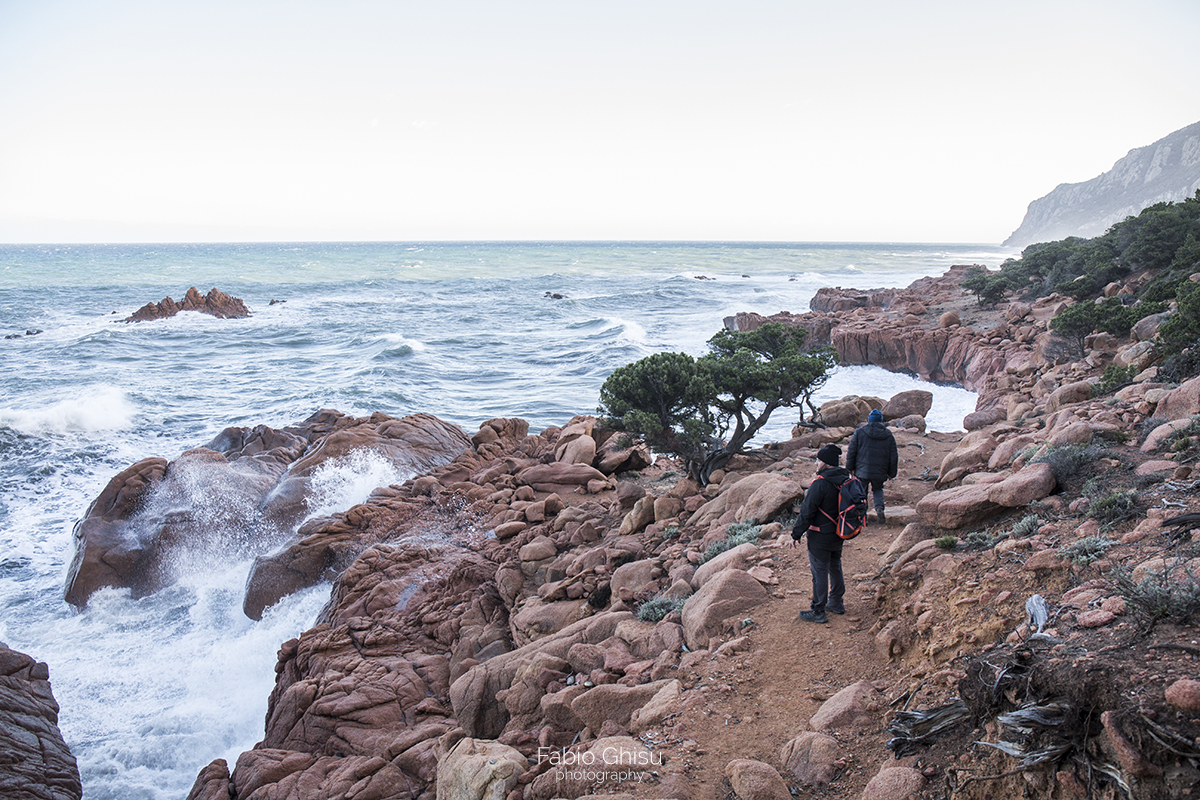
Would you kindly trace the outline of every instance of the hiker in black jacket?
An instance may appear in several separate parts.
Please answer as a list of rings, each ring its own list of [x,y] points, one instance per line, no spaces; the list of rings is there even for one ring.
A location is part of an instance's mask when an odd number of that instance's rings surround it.
[[[804,535],[808,533],[808,553],[813,585],[811,609],[798,612],[801,620],[818,623],[827,623],[826,611],[837,614],[845,614],[844,601],[845,586],[841,561],[843,541],[836,533],[836,521],[839,510],[839,488],[850,476],[848,471],[838,466],[841,450],[835,445],[827,445],[818,452],[817,459],[818,471],[805,494],[792,534],[791,547]]]
[[[894,435],[883,423],[882,413],[877,409],[870,412],[867,424],[854,432],[847,451],[846,468],[861,481],[870,485],[874,505],[879,523],[885,522],[884,481],[897,477],[898,465],[898,450]]]

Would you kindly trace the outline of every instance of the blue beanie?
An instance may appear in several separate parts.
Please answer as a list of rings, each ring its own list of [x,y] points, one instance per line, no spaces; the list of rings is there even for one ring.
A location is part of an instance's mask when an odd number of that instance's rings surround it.
[[[874,423],[875,422],[883,422],[883,416],[880,410],[876,409],[870,412],[868,416],[868,422]]]

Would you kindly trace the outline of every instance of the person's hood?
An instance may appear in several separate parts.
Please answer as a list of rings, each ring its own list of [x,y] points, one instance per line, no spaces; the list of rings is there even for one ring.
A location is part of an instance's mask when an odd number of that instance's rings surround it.
[[[846,479],[850,477],[850,473],[844,468],[840,467],[830,467],[819,471],[819,475],[835,484],[840,486]]]
[[[874,439],[886,439],[891,435],[886,426],[883,422],[877,422],[875,423],[869,423],[865,428],[867,436]]]

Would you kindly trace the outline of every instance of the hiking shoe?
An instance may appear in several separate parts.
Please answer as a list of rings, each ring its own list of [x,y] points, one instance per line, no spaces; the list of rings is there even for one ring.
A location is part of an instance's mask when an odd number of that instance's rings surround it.
[[[885,513],[883,509],[877,509],[877,521],[881,524],[886,524],[886,518]]]
[[[840,615],[844,615],[846,612],[844,607],[837,607],[827,606],[825,610],[830,613]]]
[[[827,617],[824,611],[819,612],[810,610],[803,610],[798,613],[798,618],[804,621],[816,623],[827,623]]]

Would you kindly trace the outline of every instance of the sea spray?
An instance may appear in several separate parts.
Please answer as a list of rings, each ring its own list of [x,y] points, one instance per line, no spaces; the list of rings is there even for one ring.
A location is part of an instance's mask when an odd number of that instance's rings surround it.
[[[62,436],[76,433],[126,429],[132,425],[136,407],[128,400],[124,390],[116,386],[101,385],[77,387],[70,396],[47,405],[34,408],[0,408],[0,427],[7,427],[26,436],[55,435]]]
[[[325,461],[316,468],[311,478],[305,502],[308,513],[305,521],[348,509],[352,506],[364,502],[374,489],[404,482],[410,475],[398,469],[386,458],[373,450],[360,448],[340,457]]]

